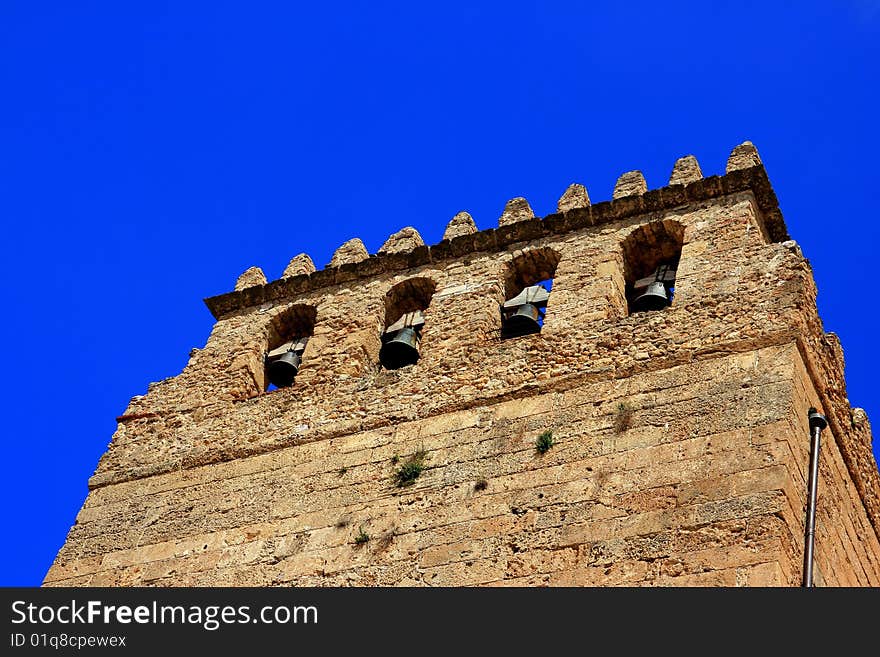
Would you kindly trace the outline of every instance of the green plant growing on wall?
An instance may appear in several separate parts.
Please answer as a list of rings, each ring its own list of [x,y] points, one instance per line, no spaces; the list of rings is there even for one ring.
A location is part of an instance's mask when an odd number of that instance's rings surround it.
[[[362,525],[359,530],[359,533],[355,536],[354,543],[359,546],[364,544],[372,538],[370,536],[364,529]]]
[[[552,431],[548,430],[543,432],[537,437],[535,442],[536,450],[541,454],[545,453],[554,445],[554,441]]]
[[[394,482],[399,487],[405,487],[413,484],[418,477],[419,477],[426,467],[425,463],[427,454],[424,450],[419,450],[406,459],[394,472]]]

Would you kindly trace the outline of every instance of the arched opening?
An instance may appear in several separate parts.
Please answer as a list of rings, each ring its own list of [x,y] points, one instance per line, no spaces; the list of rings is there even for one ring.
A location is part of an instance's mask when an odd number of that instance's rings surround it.
[[[683,227],[676,221],[658,221],[638,227],[623,241],[622,248],[624,264],[625,290],[628,313],[662,310],[672,304],[675,292],[675,281],[683,243]]]
[[[309,338],[313,335],[316,316],[316,308],[305,305],[295,305],[277,315],[271,320],[268,329],[268,346],[265,358],[265,373],[266,389],[288,387],[292,385],[302,363],[302,356]]]
[[[387,369],[396,369],[418,362],[421,336],[425,321],[424,312],[428,307],[436,287],[436,283],[428,278],[414,278],[403,281],[390,289],[385,297],[385,319],[379,355],[381,365]]]
[[[509,338],[538,333],[543,326],[547,305],[555,274],[560,258],[559,254],[547,247],[528,251],[518,256],[508,263],[505,275],[505,301],[500,307],[502,325],[501,338]]]

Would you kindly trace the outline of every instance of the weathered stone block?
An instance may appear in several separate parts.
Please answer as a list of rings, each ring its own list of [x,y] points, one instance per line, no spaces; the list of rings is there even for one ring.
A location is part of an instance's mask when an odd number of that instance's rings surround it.
[[[534,213],[527,200],[521,196],[508,201],[498,223],[499,227],[505,226],[522,221],[526,221],[535,218]]]
[[[334,285],[336,281],[336,268],[329,267],[323,270],[319,270],[310,275],[310,280],[313,288],[320,288]]]
[[[381,259],[374,255],[371,255],[370,257],[355,263],[354,267],[358,278],[365,278],[378,275],[384,271]]]
[[[475,250],[475,234],[464,234],[450,240],[450,250],[454,258],[470,253]]]
[[[282,278],[288,278],[303,275],[308,275],[317,270],[311,258],[306,253],[302,253],[292,258],[282,274]]]
[[[518,242],[537,239],[541,237],[547,232],[546,227],[540,218],[531,218],[533,219],[523,220],[516,223],[503,226],[495,229],[495,244],[500,247]]]
[[[412,227],[406,227],[390,236],[378,251],[379,254],[390,253],[400,253],[412,251],[413,249],[424,245],[422,238],[416,229]]]
[[[644,177],[641,171],[635,170],[621,174],[616,183],[613,194],[613,199],[615,200],[630,196],[635,196],[643,194],[647,191],[647,185]]]
[[[266,277],[262,270],[258,267],[251,267],[240,275],[235,284],[235,290],[238,291],[254,286],[264,285],[267,281]]]
[[[555,213],[544,217],[543,220],[549,232],[556,234],[563,234],[569,230],[564,213]]]
[[[358,238],[354,238],[344,243],[335,251],[327,268],[334,268],[346,263],[353,263],[366,259],[369,255],[363,242]]]
[[[572,209],[588,207],[591,203],[585,186],[577,183],[572,183],[566,190],[557,202],[557,212],[564,213]]]
[[[689,201],[697,202],[723,195],[723,190],[720,177],[716,176],[711,176],[689,184],[685,186],[685,195]]]
[[[669,184],[686,184],[701,179],[703,175],[698,162],[693,155],[687,155],[677,160],[670,175]]]
[[[474,234],[472,237],[473,251],[494,251],[497,247],[496,229],[487,229]]]
[[[451,238],[444,238],[443,240],[429,247],[430,257],[432,262],[441,262],[452,257]],[[461,233],[461,235],[467,235],[472,233]]]
[[[477,232],[477,228],[473,219],[469,213],[464,211],[458,213],[451,219],[446,228],[443,237],[444,240],[449,240],[462,235],[471,234]]]

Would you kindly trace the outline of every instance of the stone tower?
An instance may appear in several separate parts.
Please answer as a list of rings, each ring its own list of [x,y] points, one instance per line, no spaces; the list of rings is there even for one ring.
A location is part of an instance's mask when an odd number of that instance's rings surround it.
[[[258,267],[247,270],[231,292],[205,300],[217,320],[204,349],[194,349],[185,370],[132,399],[89,485],[90,493],[43,585],[213,585],[294,586],[548,585],[797,586],[801,582],[810,439],[807,410],[814,406],[829,419],[820,448],[814,582],[826,586],[880,586],[880,483],[865,412],[848,404],[840,341],[822,328],[810,266],[787,231],[757,150],[748,142],[734,148],[723,176],[705,177],[691,155],[676,161],[668,186],[650,191],[638,170],[620,176],[611,201],[592,204],[583,185],[571,185],[552,216],[535,217],[525,198],[509,201],[496,228],[479,231],[467,212],[454,216],[441,242],[428,247],[412,227],[393,234],[375,255],[357,238],[344,243],[321,271],[305,253],[294,257],[281,279],[269,282]],[[382,365],[390,341],[415,364]],[[269,371],[284,357],[291,379],[275,389]]]

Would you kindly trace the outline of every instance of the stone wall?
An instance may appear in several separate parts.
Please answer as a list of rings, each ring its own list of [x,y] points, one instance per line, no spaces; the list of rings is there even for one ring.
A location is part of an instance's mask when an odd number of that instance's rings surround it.
[[[323,271],[300,253],[279,281],[266,282],[261,270],[250,268],[230,293],[206,300],[218,320],[204,349],[194,350],[184,371],[132,399],[90,484],[90,495],[44,583],[48,585],[632,585],[798,585],[800,577],[809,435],[805,411],[814,405],[830,418],[823,438],[817,536],[817,584],[880,586],[880,485],[867,418],[846,401],[842,356],[837,341],[820,327],[810,266],[788,235],[754,146],[735,148],[725,177],[704,178],[692,156],[676,162],[669,187],[648,192],[638,171],[621,175],[613,201],[592,205],[583,186],[571,186],[560,201],[560,214],[535,219],[525,198],[509,202],[496,230],[477,232],[466,212],[453,217],[448,238],[429,248],[411,227],[392,235],[377,255],[369,255],[357,239],[345,243]],[[427,308],[418,364],[390,372],[377,366],[389,290],[412,278],[425,278],[436,287]],[[628,314],[624,289],[632,247],[668,233],[682,236],[674,303],[663,311]],[[557,264],[543,328],[537,335],[501,340],[499,304],[508,296],[513,269],[548,259]],[[314,327],[294,386],[267,392],[263,356],[282,315],[295,306],[314,309]],[[392,475],[408,457],[424,451],[425,470],[411,486],[396,487]],[[534,440],[548,430],[555,444],[541,455]]]
[[[796,344],[714,358],[616,380],[591,383],[561,392],[551,392],[286,448],[260,455],[102,487],[91,493],[46,583],[58,585],[541,585],[797,585],[800,576],[808,428],[802,410],[814,395]],[[880,585],[880,548],[831,435],[826,431],[822,455],[817,538],[817,582],[827,585]],[[393,474],[407,457],[424,450],[426,468],[411,486],[398,487]],[[542,454],[535,449],[536,436],[551,430],[555,444]],[[370,540],[355,542],[362,531]]]

